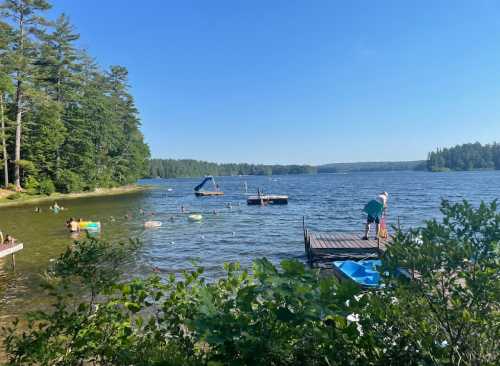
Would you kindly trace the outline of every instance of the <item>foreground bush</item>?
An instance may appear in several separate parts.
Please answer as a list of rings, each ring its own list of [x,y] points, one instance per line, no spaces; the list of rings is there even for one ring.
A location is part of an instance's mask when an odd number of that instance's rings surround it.
[[[80,365],[84,364],[107,365],[420,365],[498,365],[499,296],[498,245],[500,238],[500,215],[495,204],[474,209],[467,204],[453,205],[444,202],[442,209],[445,217],[442,223],[430,221],[423,229],[397,234],[384,260],[387,273],[395,273],[397,268],[405,267],[414,278],[386,277],[384,290],[366,293],[348,283],[339,284],[334,278],[306,268],[298,261],[283,261],[279,269],[265,259],[255,261],[250,275],[236,264],[226,264],[226,275],[214,282],[206,282],[201,268],[162,280],[157,276],[119,283],[119,270],[131,257],[136,244],[112,246],[93,240],[78,242],[59,258],[51,270],[52,275],[47,285],[55,299],[53,311],[32,313],[25,320],[6,329],[6,347],[10,365]],[[74,293],[88,293],[84,300],[75,300]]]

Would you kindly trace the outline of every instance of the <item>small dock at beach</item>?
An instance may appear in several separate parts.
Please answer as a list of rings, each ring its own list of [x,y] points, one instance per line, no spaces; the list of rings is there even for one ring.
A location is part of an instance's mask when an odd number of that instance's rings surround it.
[[[247,199],[247,204],[250,205],[261,205],[272,204],[281,205],[288,204],[288,196],[284,195],[255,195],[253,196],[249,196]]]
[[[362,240],[362,232],[353,233],[343,232],[326,233],[312,232],[304,227],[304,236],[305,252],[307,256],[309,264],[312,265],[323,262],[331,262],[339,260],[352,260],[375,259],[380,257],[386,250],[388,243],[388,239],[376,239]]]
[[[15,253],[23,249],[23,244],[21,243],[15,244],[0,244],[0,258],[7,257],[5,256],[11,255],[12,257],[12,267],[15,268]]]

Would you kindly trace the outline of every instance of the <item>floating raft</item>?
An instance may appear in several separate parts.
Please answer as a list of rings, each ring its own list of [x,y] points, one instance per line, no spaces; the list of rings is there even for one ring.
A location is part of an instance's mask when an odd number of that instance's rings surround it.
[[[195,191],[195,195],[199,197],[216,196],[223,196],[224,194],[224,192],[220,191]]]
[[[308,229],[304,229],[304,238],[305,250],[308,260],[311,265],[322,262],[329,262],[341,260],[352,260],[377,259],[386,251],[388,243],[387,239],[378,239],[361,240],[362,232],[350,233],[343,232],[327,233],[310,232]]]
[[[250,205],[273,204],[281,205],[285,204],[288,204],[288,196],[286,195],[255,195],[253,196],[249,196],[247,199],[247,204]]]

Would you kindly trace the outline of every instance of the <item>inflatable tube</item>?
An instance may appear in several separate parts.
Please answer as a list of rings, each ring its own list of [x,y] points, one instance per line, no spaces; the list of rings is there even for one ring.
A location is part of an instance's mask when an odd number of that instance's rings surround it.
[[[204,217],[200,214],[192,214],[188,216],[188,220],[193,221],[201,221],[203,218]]]
[[[162,222],[158,221],[147,221],[144,223],[144,227],[147,228],[155,228],[160,227],[162,226]]]
[[[79,224],[80,229],[84,230],[88,230],[99,231],[101,228],[101,224],[100,222],[84,221],[80,221]]]

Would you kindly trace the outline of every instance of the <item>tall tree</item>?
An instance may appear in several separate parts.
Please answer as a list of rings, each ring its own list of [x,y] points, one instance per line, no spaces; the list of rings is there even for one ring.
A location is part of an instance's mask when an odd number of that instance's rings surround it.
[[[13,55],[15,68],[14,69],[14,78],[16,86],[15,99],[15,123],[16,127],[15,144],[15,182],[16,190],[21,190],[21,176],[20,172],[21,160],[21,145],[22,123],[28,90],[32,81],[34,64],[37,53],[35,41],[43,34],[45,28],[49,22],[39,14],[44,11],[48,10],[51,6],[46,0],[5,0],[1,6],[2,14],[11,20],[14,25]]]
[[[77,91],[79,87],[79,77],[80,65],[78,61],[78,52],[74,43],[80,36],[75,32],[66,15],[62,14],[54,23],[54,30],[50,33],[42,34],[41,41],[40,53],[36,63],[36,74],[34,79],[35,87],[42,92],[37,99],[37,107],[33,116],[33,127],[28,132],[27,138],[30,142],[28,146],[26,155],[31,162],[41,169],[40,173],[57,183],[59,182],[64,163],[61,158],[61,149],[66,137],[67,129],[65,125],[66,111],[70,110],[69,105],[75,102]]]
[[[89,190],[99,187],[107,187],[130,183],[145,175],[149,154],[149,150],[139,129],[140,122],[133,98],[129,91],[127,69],[120,66],[113,66],[109,72],[103,72],[89,55],[76,47],[75,42],[79,37],[66,15],[60,15],[54,23],[50,23],[40,15],[51,6],[46,0],[0,0],[0,58],[0,84],[1,90],[0,107],[2,127],[4,167],[7,163],[6,154],[14,154],[14,172],[16,189],[21,191],[21,183],[33,191],[41,187],[53,186],[62,192]],[[7,125],[15,122],[15,139],[5,132]],[[13,175],[7,168],[4,174],[8,184],[8,174]],[[12,87],[13,91],[6,91],[8,86]]]
[[[11,95],[14,90],[10,76],[9,77],[11,64],[10,59],[10,52],[9,47],[12,34],[12,30],[6,23],[0,22],[0,130],[2,149],[2,157],[4,172],[4,186],[7,187],[9,183],[8,164],[8,160],[6,140],[6,103],[7,95]]]

